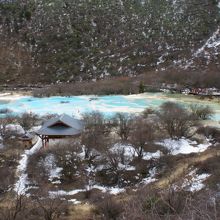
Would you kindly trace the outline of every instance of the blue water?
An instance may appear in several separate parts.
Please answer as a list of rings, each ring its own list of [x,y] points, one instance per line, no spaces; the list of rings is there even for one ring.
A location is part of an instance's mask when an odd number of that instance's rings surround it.
[[[180,99],[179,97],[169,97],[163,94],[159,93],[147,93],[143,95],[138,95],[124,96],[120,95],[102,96],[81,96],[63,97],[57,96],[42,98],[36,98],[29,96],[22,97],[12,101],[8,100],[0,100],[0,110],[6,108],[12,110],[13,114],[19,114],[25,112],[32,112],[40,115],[51,114],[57,113],[58,114],[66,113],[75,117],[80,117],[84,113],[94,111],[98,111],[102,112],[105,116],[111,116],[118,112],[131,113],[139,113],[148,107],[159,107],[163,102],[168,101],[174,101],[182,103],[186,105],[195,102],[195,99],[189,100]],[[220,120],[220,105],[215,103],[207,103],[217,111],[214,117],[214,120]]]
[[[55,97],[44,98],[24,97],[13,101],[7,102],[6,101],[2,102],[0,100],[0,109],[8,109],[12,110],[14,114],[19,114],[25,112],[32,112],[40,115],[56,113],[60,114],[64,113],[72,115],[79,117],[83,113],[94,111],[99,111],[107,115],[112,115],[117,112],[139,112],[143,110],[148,104],[147,100],[131,100],[127,99],[123,96],[103,96],[99,97],[89,96],[81,96],[65,97],[53,96]]]

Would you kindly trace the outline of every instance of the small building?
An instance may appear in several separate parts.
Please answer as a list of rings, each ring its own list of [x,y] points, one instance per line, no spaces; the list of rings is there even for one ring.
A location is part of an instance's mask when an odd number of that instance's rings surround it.
[[[27,148],[29,148],[33,146],[36,141],[35,140],[35,136],[33,134],[29,133],[27,133],[23,134],[20,138],[19,136],[19,141],[22,142],[23,145]]]
[[[183,88],[185,89],[181,89],[181,93],[184,94],[188,95],[189,93],[190,95],[191,90],[188,88]]]
[[[80,136],[84,128],[84,124],[82,121],[69,116],[69,115],[64,114],[58,117],[52,118],[45,122],[42,126],[37,132],[36,130],[36,135],[38,135],[42,140],[43,145],[44,147],[48,145],[50,139],[59,139],[63,138],[76,137]]]

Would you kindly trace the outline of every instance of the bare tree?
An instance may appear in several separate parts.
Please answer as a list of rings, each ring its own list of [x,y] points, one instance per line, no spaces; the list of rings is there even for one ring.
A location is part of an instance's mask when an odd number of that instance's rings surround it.
[[[193,115],[199,119],[204,120],[210,119],[213,115],[214,113],[213,109],[209,106],[208,105],[206,106],[199,105],[195,104],[191,104],[193,105],[190,105],[190,109]]]
[[[92,149],[98,149],[102,148],[103,144],[106,140],[106,138],[108,135],[110,131],[108,127],[105,122],[104,117],[101,113],[97,112],[93,112],[89,114],[85,114],[83,118],[84,118],[85,126],[85,130],[82,135],[82,143],[85,147],[85,157],[87,160],[90,156]]]
[[[123,167],[120,166],[123,165],[124,165],[124,150],[122,149],[120,150],[119,148],[117,151],[113,151],[110,149],[106,149],[104,153],[108,170],[111,174],[112,180],[113,178],[113,183],[120,184],[122,169],[123,171]]]
[[[119,219],[153,219],[157,220],[166,219],[179,219],[183,220],[194,219],[204,220],[209,219],[219,219],[219,198],[212,192],[205,190],[194,196],[191,192],[180,190],[167,189],[160,191],[151,188],[149,189],[141,190],[137,192],[136,196],[129,202],[124,205],[124,211],[120,215]]]
[[[12,131],[7,128],[7,125],[12,123],[13,121],[14,123],[14,118],[10,116],[7,116],[3,118],[0,118],[0,135],[2,139],[3,143],[12,135]]]
[[[114,118],[114,120],[117,126],[118,126],[117,133],[123,141],[126,141],[128,138],[132,127],[132,123],[133,119],[131,115],[121,113],[117,113]]]
[[[92,127],[96,127],[102,130],[103,131],[104,126],[105,128],[105,120],[103,114],[97,111],[92,111],[94,112],[84,114],[83,116],[83,120],[85,123],[85,127],[88,128]]]
[[[27,202],[27,198],[23,195],[16,194],[14,200],[11,201],[7,206],[8,207],[2,208],[0,210],[0,220],[20,220],[24,219],[24,216],[27,211],[27,207],[28,203]]]
[[[131,134],[129,138],[130,143],[132,144],[137,154],[139,159],[140,159],[143,157],[144,149],[145,145],[152,141],[153,140],[154,132],[154,126],[150,123],[145,120],[141,117],[137,117],[134,121],[133,128]]]
[[[114,220],[118,219],[119,215],[122,213],[123,209],[122,204],[118,202],[116,202],[113,198],[108,196],[108,197],[105,198],[104,201],[100,202],[98,205],[98,209],[103,215],[105,220]]]
[[[67,182],[72,182],[77,171],[81,172],[83,169],[83,165],[81,161],[81,158],[79,157],[80,147],[78,143],[74,143],[70,142],[69,143],[63,144],[59,144],[53,147],[53,149],[51,149],[51,153],[54,155],[56,162],[57,166],[61,167],[63,168],[62,173],[62,179],[69,181]]]
[[[192,114],[179,104],[170,102],[165,102],[167,103],[162,104],[158,113],[158,114],[162,128],[166,131],[171,138],[176,138],[178,139],[184,136],[189,136],[190,130],[191,128],[197,124],[197,121],[193,114]]]
[[[18,119],[19,124],[25,129],[23,130],[28,130],[32,128],[36,123],[37,119],[38,121],[38,117],[37,115],[33,113],[28,113],[26,112],[22,114]]]
[[[82,133],[81,143],[84,145],[85,156],[85,159],[90,159],[95,155],[91,155],[93,149],[95,149],[99,150],[103,146],[103,142],[105,142],[105,138],[103,134],[98,130],[94,129],[96,128],[91,129],[91,128]]]
[[[144,118],[148,118],[149,115],[154,114],[155,114],[155,110],[153,108],[149,107],[150,108],[146,108],[143,112],[142,114]]]
[[[0,175],[5,177],[0,179],[0,195],[5,195],[3,194],[10,190],[11,187],[15,180],[14,174],[14,170],[12,169],[11,168],[10,164],[13,160],[14,162],[14,154],[10,159],[8,156],[7,160],[3,160],[6,162],[2,163],[1,164],[0,171]],[[4,157],[1,156],[0,159],[2,160]],[[10,170],[9,168],[10,166]]]
[[[44,220],[56,220],[61,218],[59,217],[63,214],[61,213],[65,213],[67,209],[67,202],[57,197],[53,198],[49,198],[43,199],[39,198],[35,198],[35,202],[36,202],[39,213],[39,216],[42,216]]]

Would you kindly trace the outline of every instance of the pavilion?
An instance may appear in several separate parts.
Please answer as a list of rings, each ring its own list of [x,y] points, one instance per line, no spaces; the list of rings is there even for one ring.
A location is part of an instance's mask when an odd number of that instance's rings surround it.
[[[49,144],[49,140],[52,139],[58,139],[70,137],[76,137],[80,136],[84,128],[84,123],[80,120],[78,120],[69,116],[70,115],[63,114],[63,115],[53,118],[50,119],[43,124],[41,128],[37,131],[36,130],[36,135],[37,135],[42,139],[43,147],[47,146]]]

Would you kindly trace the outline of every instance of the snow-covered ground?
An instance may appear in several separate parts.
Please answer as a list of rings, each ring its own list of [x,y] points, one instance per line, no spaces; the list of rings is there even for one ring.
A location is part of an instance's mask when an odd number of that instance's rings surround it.
[[[204,45],[195,52],[193,56],[196,57],[198,57],[201,53],[205,53],[205,56],[209,57],[210,55],[206,49],[214,48],[212,49],[216,50],[217,50],[217,49],[220,45],[220,28],[218,28],[213,34],[205,43]]]
[[[162,152],[158,150],[159,151],[153,152],[155,153],[145,152],[143,154],[143,158],[141,159],[145,160],[158,159],[161,157],[162,153]]]
[[[68,196],[72,196],[78,194],[76,193],[84,192],[88,190],[97,189],[104,193],[108,193],[113,195],[117,195],[118,194],[126,191],[126,188],[114,187],[108,187],[103,185],[99,185],[95,183],[92,184],[88,186],[87,187],[86,185],[84,189],[76,189],[69,191],[62,190],[54,191],[50,191],[49,194],[52,197],[57,196],[61,197]],[[137,155],[134,149],[131,145],[127,144],[116,143],[110,150],[116,153],[120,151],[120,152],[124,152],[124,154],[125,164],[119,163],[119,169],[129,171],[137,169],[133,166],[129,165],[129,164]],[[146,185],[150,183],[154,182],[158,179],[155,178],[156,174],[156,168],[154,167],[149,171],[149,175],[140,182],[141,183],[136,186],[142,185]],[[156,151],[155,153],[144,152],[144,156],[143,159],[146,160],[157,159],[161,156],[161,152],[160,151]],[[87,169],[88,173],[93,172],[95,172],[106,167],[105,165],[101,165],[95,168],[91,167]],[[68,200],[73,203],[76,204],[81,203],[75,199]],[[81,158],[84,159],[84,150],[80,155]]]
[[[185,138],[182,138],[178,140],[172,139],[165,139],[161,141],[154,143],[156,144],[164,147],[168,150],[170,154],[174,155],[181,154],[186,154],[203,152],[208,149],[208,147],[212,145],[207,139],[206,143],[200,144],[195,141],[190,140]],[[129,163],[133,158],[138,156],[133,146],[129,144],[123,144],[117,143],[119,144],[116,144],[111,148],[112,152],[116,152],[124,150],[124,155],[127,162]],[[152,153],[150,152],[145,152],[144,151],[142,160],[147,160],[156,159],[160,158],[162,156],[162,152],[158,150],[158,151]]]
[[[149,174],[148,177],[147,177],[143,179],[142,178],[141,184],[142,184],[146,185],[151,183],[157,181],[157,179],[155,177],[157,173],[156,168],[155,166],[154,168],[153,168],[149,170]]]
[[[53,197],[54,196],[71,196],[77,194],[81,192],[85,192],[87,190],[85,189],[75,189],[70,191],[61,190],[55,191],[51,191],[50,190],[49,195]]]
[[[199,191],[205,187],[204,181],[208,179],[209,176],[210,178],[210,174],[205,173],[201,174],[197,174],[197,169],[192,170],[187,176],[186,176],[182,185],[181,188],[186,190],[188,191],[195,192]]]
[[[200,57],[202,57],[206,59],[207,63],[208,64],[213,56],[218,56],[220,47],[220,28],[218,27],[217,29],[207,41],[199,48],[194,52],[191,59],[187,61],[185,65],[183,67],[186,69],[190,67],[193,67],[194,63],[194,59]]]
[[[24,134],[25,132],[21,125],[17,124],[8,124],[6,127],[6,129],[17,134]]]
[[[200,144],[195,141],[190,140],[185,138],[182,138],[178,140],[166,139],[156,143],[169,150],[170,154],[174,155],[181,154],[199,153],[204,151],[211,145],[207,139],[207,143]],[[28,179],[27,171],[27,167],[29,156],[37,152],[42,146],[40,137],[37,142],[30,150],[26,150],[22,156],[17,169],[17,173],[19,176],[19,178],[15,185],[14,190],[19,194],[25,194],[29,188],[28,186],[30,183]],[[86,186],[81,189],[74,189],[70,191],[58,190],[48,192],[51,197],[57,196],[62,197],[69,196],[73,196],[78,193],[93,189],[99,189],[101,192],[115,195],[120,193],[126,191],[126,188],[114,187],[108,187],[103,185],[99,185],[95,182],[91,182],[93,183]],[[117,143],[109,149],[114,153],[123,152],[124,156],[123,164],[121,161],[119,164],[119,169],[126,171],[132,171],[136,170],[136,167],[130,165],[134,158],[138,156],[135,149],[132,145],[128,144]],[[50,152],[42,161],[47,171],[48,175],[48,180],[55,184],[61,184],[60,179],[63,168],[56,165],[55,156]],[[209,177],[209,174],[205,174],[197,175],[196,170],[190,173],[189,173],[182,186],[183,189],[189,190],[193,192],[202,189],[204,186],[203,181]],[[157,172],[156,167],[152,167],[148,172],[149,174],[144,178],[140,177],[140,183],[135,186],[138,187],[141,185],[146,185],[151,183],[157,181],[156,176]],[[158,150],[152,153],[144,151],[143,156],[143,160],[154,160],[158,159],[163,156],[162,152]],[[90,172],[95,172],[106,167],[108,165],[100,165],[97,167],[88,167],[87,171],[89,176]],[[84,149],[78,156],[84,161]],[[74,199],[69,200],[75,204],[81,203],[75,199]],[[99,152],[94,152],[99,154]],[[100,158],[103,156],[99,156]]]
[[[13,93],[0,93],[0,101],[14,101],[21,98],[26,97],[18,93],[14,94],[15,93],[11,94]]]
[[[85,189],[76,189],[69,191],[61,190],[55,191],[51,191],[49,192],[49,196],[52,198],[57,197],[72,196],[77,194],[81,192],[86,192],[88,190],[97,189],[104,193],[108,193],[114,195],[116,195],[125,191],[125,188],[113,187],[109,187],[97,185],[93,185],[91,186],[86,186]],[[73,202],[75,204],[80,204],[81,202],[75,199],[70,199],[69,202]]]
[[[61,190],[55,191],[51,191],[50,190],[49,195],[53,197],[54,196],[72,196],[78,194],[78,193],[87,191],[88,189],[90,190],[94,189],[98,189],[104,193],[108,192],[109,193],[115,195],[125,191],[125,189],[124,188],[114,187],[108,187],[97,185],[94,185],[90,186],[84,188],[86,189],[76,189],[69,191]]]
[[[40,138],[39,137],[35,145],[29,150],[25,150],[24,154],[21,157],[21,161],[20,159],[19,164],[17,168],[17,173],[19,177],[18,181],[15,183],[14,190],[19,194],[25,194],[28,189],[27,185],[29,184],[28,176],[26,172],[27,168],[28,160],[29,156],[34,154],[35,153],[42,147],[42,143]]]
[[[212,144],[207,141],[208,142],[203,144],[199,144],[195,141],[192,141],[188,139],[184,138],[182,138],[178,140],[170,139],[166,139],[162,141],[158,142],[155,143],[164,147],[169,150],[170,154],[174,155],[181,154],[186,154],[203,152],[203,151],[207,150],[208,147],[212,145]]]
[[[63,168],[59,167],[56,166],[56,163],[55,158],[53,154],[49,154],[49,156],[48,154],[44,160],[44,165],[47,171],[49,176],[48,180],[52,182],[53,184],[57,184],[61,183],[60,180],[61,174],[61,170],[62,172]]]
[[[124,155],[126,160],[128,163],[132,161],[133,158],[138,156],[136,150],[135,152],[135,148],[132,145],[128,144],[124,144],[118,143],[114,145],[111,149],[112,152],[116,152],[116,153],[120,151],[120,152],[124,151]],[[152,153],[150,152],[143,152],[143,158],[141,159],[145,160],[158,159],[162,154],[162,152],[158,151]]]
[[[107,192],[111,194],[116,195],[125,191],[125,188],[113,187],[107,187],[98,185],[94,185],[90,188],[94,189],[98,189],[104,193]]]

